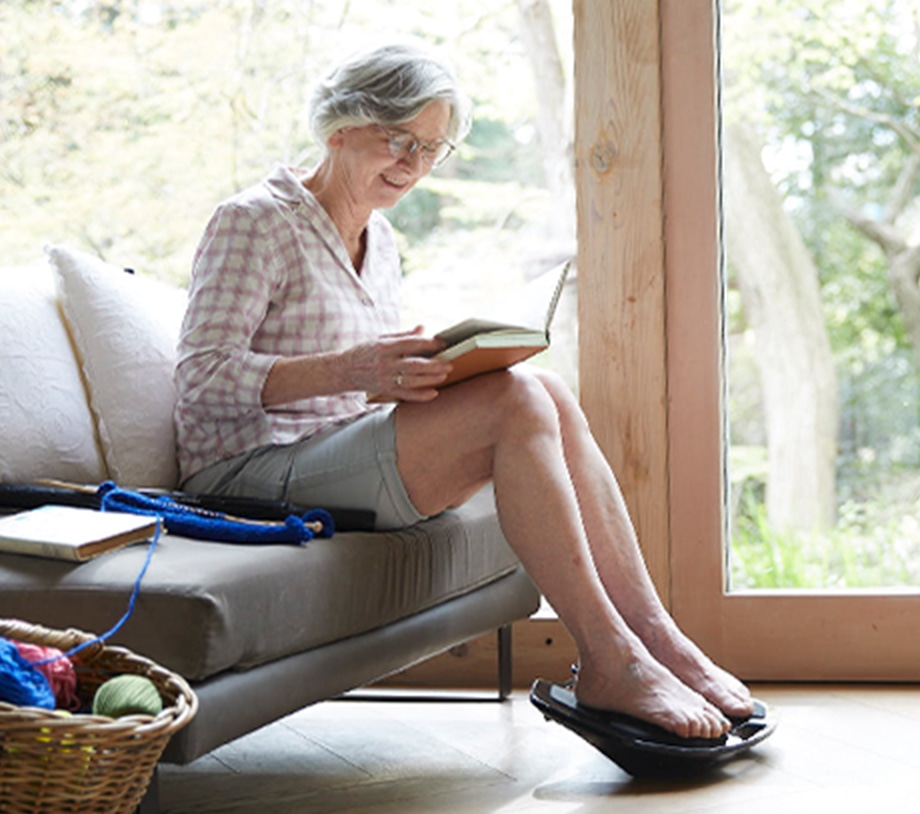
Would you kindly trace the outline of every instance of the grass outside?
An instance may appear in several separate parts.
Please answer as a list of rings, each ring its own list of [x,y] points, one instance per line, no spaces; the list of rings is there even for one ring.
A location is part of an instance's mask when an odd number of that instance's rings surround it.
[[[731,588],[737,590],[783,588],[810,589],[893,588],[920,585],[920,473],[916,469],[878,475],[871,498],[851,499],[840,505],[836,527],[827,531],[808,534],[772,529],[767,521],[765,507],[754,490],[740,489],[741,495],[733,510],[730,556]]]

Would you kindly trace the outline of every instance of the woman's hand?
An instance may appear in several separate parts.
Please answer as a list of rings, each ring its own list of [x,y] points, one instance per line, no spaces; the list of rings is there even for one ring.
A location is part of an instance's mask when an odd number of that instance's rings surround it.
[[[268,374],[262,392],[262,406],[269,408],[316,396],[333,395],[351,391],[364,391],[376,401],[429,401],[437,396],[437,388],[446,378],[452,368],[451,363],[429,357],[444,348],[440,340],[422,337],[421,326],[409,332],[383,336],[372,342],[361,344],[343,352],[316,354],[278,359]]]
[[[354,389],[365,391],[376,400],[429,401],[437,396],[437,386],[445,380],[452,367],[450,363],[429,357],[443,349],[444,345],[440,340],[423,337],[421,325],[411,331],[383,336],[376,341],[356,346],[343,354],[343,361]]]

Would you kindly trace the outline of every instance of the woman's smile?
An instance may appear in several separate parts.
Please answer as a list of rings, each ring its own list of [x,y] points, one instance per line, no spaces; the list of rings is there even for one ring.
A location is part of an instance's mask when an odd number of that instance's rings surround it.
[[[387,184],[400,190],[405,189],[411,183],[411,179],[397,180],[384,173],[380,175]]]

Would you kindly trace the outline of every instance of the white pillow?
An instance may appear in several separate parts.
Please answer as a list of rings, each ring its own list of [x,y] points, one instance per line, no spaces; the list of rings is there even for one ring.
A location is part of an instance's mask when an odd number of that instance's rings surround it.
[[[60,314],[50,267],[45,259],[30,266],[0,269],[0,483],[29,483],[41,478],[55,478],[81,483],[97,483],[106,477],[105,463],[96,440],[95,429],[76,357]]]
[[[147,278],[128,273],[86,253],[62,247],[48,247],[47,252],[56,271],[59,301],[83,370],[109,474],[119,486],[175,488],[178,477],[173,419],[176,395],[173,377],[176,344],[185,303],[185,293]]]

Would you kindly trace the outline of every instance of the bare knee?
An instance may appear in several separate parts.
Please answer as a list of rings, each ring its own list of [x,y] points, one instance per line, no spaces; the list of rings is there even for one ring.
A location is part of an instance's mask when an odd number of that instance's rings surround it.
[[[522,434],[544,431],[557,433],[559,428],[559,405],[542,374],[536,374],[527,368],[505,372],[501,378],[502,389],[495,403],[494,409],[501,419],[505,433]]]
[[[567,425],[574,429],[588,430],[587,420],[575,395],[562,377],[555,373],[541,368],[528,368],[528,373],[536,378],[553,400],[557,412],[563,425]]]
[[[536,379],[549,394],[555,403],[561,408],[569,409],[573,405],[577,408],[578,402],[570,387],[561,376],[547,369],[531,366],[521,369],[528,375]]]

